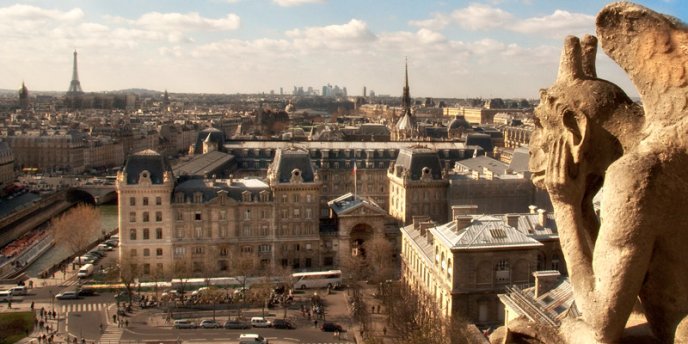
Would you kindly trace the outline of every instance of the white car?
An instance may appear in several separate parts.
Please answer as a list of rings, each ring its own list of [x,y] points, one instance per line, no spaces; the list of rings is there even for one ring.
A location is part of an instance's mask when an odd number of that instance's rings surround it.
[[[265,317],[252,317],[250,321],[251,325],[254,327],[258,327],[262,328],[271,327],[272,325],[272,323],[264,318]]]

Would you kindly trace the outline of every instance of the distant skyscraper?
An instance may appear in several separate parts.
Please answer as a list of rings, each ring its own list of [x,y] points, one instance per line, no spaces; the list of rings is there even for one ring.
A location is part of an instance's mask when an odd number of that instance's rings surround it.
[[[367,90],[365,85],[363,88],[363,97],[367,97]]]
[[[73,73],[69,88],[67,95],[79,95],[83,93],[78,76],[77,59],[77,53],[75,50],[73,54],[74,55],[73,62]]]
[[[285,94],[283,92],[283,87],[280,87],[280,95],[281,95]]]

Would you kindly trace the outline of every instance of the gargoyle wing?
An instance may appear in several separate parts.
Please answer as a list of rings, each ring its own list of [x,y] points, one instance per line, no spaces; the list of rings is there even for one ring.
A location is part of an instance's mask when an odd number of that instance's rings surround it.
[[[597,36],[604,51],[625,70],[641,95],[647,123],[665,126],[676,121],[688,107],[688,27],[674,18],[662,15],[644,7],[629,3],[614,3],[606,6],[597,16]]]

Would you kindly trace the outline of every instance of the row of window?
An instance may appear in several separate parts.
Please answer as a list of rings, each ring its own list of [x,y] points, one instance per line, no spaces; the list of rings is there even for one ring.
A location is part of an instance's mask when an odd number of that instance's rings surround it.
[[[146,222],[151,222],[151,218],[150,213],[151,212],[145,211],[141,213],[141,221],[145,223]],[[136,223],[137,221],[137,212],[130,212],[129,215],[129,222],[132,223]],[[156,211],[154,215],[155,215],[155,222],[162,222],[163,220],[163,215],[161,211]]]
[[[147,257],[151,256],[151,250],[148,248],[144,248],[143,250],[142,248],[142,253],[143,257]],[[136,248],[132,248],[131,250],[130,248],[130,257],[137,257],[138,255],[138,251]],[[163,249],[161,248],[156,248],[155,251],[155,255],[159,257],[163,256]]]
[[[294,195],[293,193],[291,199],[293,203],[298,203],[302,202],[301,199],[301,194],[295,193]],[[313,201],[313,195],[309,193],[305,195],[305,202],[308,203],[312,203]],[[282,194],[281,199],[281,203],[285,203],[289,202],[289,198],[287,194]]]
[[[141,205],[144,206],[148,206],[149,204],[149,197],[142,197],[141,200]],[[136,206],[137,204],[137,198],[135,197],[130,197],[129,200],[129,205],[132,206]],[[160,196],[156,196],[155,199],[155,205],[158,206],[162,205],[162,199]]]
[[[149,240],[150,238],[150,233],[151,235],[150,229],[144,227],[141,231],[141,239],[144,240]],[[131,229],[130,230],[129,239],[133,241],[138,239],[138,233],[137,229],[133,228]],[[155,239],[163,239],[163,233],[162,228],[156,228],[155,231]]]

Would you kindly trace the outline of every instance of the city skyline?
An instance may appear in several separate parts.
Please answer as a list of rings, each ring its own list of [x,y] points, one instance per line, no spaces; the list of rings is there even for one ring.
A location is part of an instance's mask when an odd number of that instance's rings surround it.
[[[403,82],[404,57],[408,57],[411,97],[513,97],[536,98],[538,90],[551,84],[555,77],[563,38],[568,34],[594,33],[594,16],[608,1],[581,0],[576,2],[524,0],[456,1],[415,2],[411,1],[256,0],[212,0],[190,4],[182,1],[151,1],[141,4],[128,3],[115,5],[100,1],[75,0],[58,3],[40,1],[0,1],[0,29],[5,33],[3,54],[0,58],[0,88],[16,89],[24,82],[30,90],[67,91],[72,71],[72,51],[79,52],[79,75],[84,92],[139,88],[195,93],[257,93],[283,90],[289,94],[295,85],[319,87],[329,83],[347,87],[350,95],[361,95],[364,86],[378,94],[398,95]],[[624,74],[610,59],[600,52],[598,56],[598,76],[620,84],[632,97],[638,94]],[[688,11],[675,0],[637,1],[657,11],[667,13],[685,21]]]

